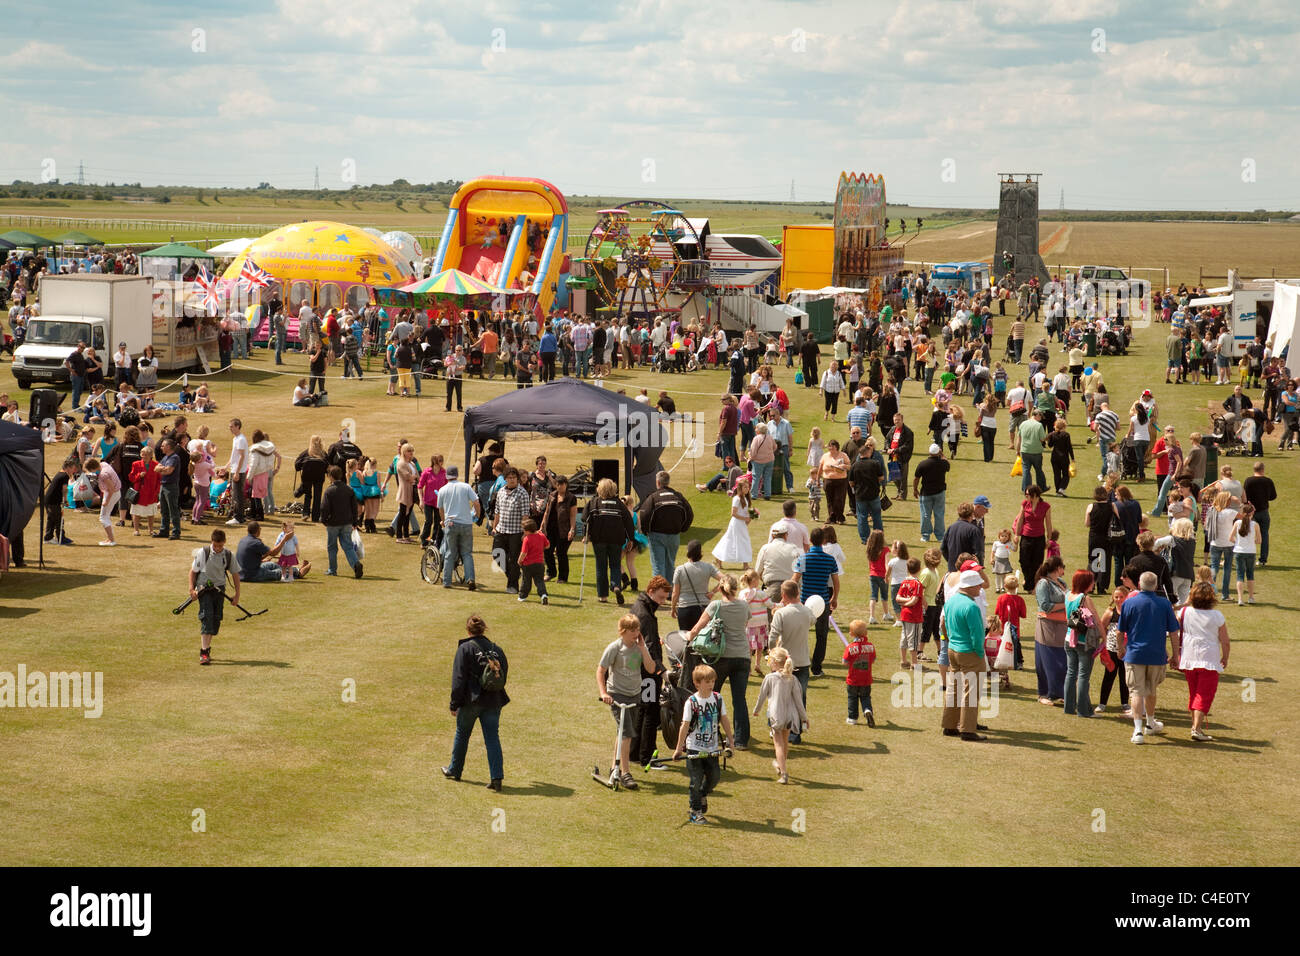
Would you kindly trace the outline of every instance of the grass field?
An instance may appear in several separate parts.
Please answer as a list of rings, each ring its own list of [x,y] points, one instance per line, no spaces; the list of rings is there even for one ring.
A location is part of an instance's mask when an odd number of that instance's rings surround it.
[[[399,208],[394,203],[351,199],[275,199],[241,196],[218,201],[209,193],[201,203],[191,195],[178,195],[166,204],[152,202],[0,199],[0,217],[56,217],[101,220],[119,220],[121,224],[64,226],[24,220],[5,224],[0,231],[18,227],[51,238],[74,227],[112,244],[177,241],[220,242],[242,234],[256,238],[264,229],[238,229],[241,223],[277,226],[308,219],[325,219],[390,230],[405,230],[418,237],[432,251],[447,215],[446,199],[406,202]],[[780,239],[783,224],[830,223],[834,205],[827,203],[772,203],[664,199],[693,217],[709,217],[714,232],[754,233]],[[597,219],[598,211],[637,197],[605,197],[569,196],[570,220],[570,248],[581,248]],[[890,206],[887,214],[896,219],[898,215],[929,216],[932,210]],[[139,220],[176,220],[180,225],[164,227],[141,225]],[[927,226],[939,227],[952,220],[926,219]],[[187,223],[223,223],[219,229]],[[898,234],[897,224],[891,227],[891,236]]]
[[[1132,276],[1163,285],[1163,274],[1141,271],[1144,267],[1168,267],[1170,283],[1195,283],[1203,270],[1208,287],[1219,285],[1229,268],[1236,268],[1243,278],[1276,276],[1280,278],[1300,275],[1300,223],[1142,222],[1045,222],[1040,223],[1040,242],[1049,272],[1057,272],[1057,265],[1105,264],[1138,269]],[[987,258],[994,254],[996,222],[969,222],[931,230],[928,223],[919,237],[907,244],[907,259],[932,263]],[[1062,225],[1065,231],[1049,248],[1048,241]]]
[[[875,627],[877,729],[844,725],[843,669],[836,661],[809,689],[812,729],[790,758],[791,786],[774,784],[769,741],[758,731],[751,751],[737,754],[710,804],[715,825],[684,835],[687,778],[682,770],[643,776],[641,792],[613,794],[589,779],[592,764],[606,762],[614,729],[593,685],[598,653],[615,635],[616,607],[595,604],[590,566],[586,603],[576,606],[580,549],[574,548],[573,585],[553,587],[553,606],[519,605],[488,567],[487,538],[477,540],[482,593],[429,587],[418,578],[418,549],[370,536],[364,580],[313,575],[294,585],[247,585],[242,603],[267,615],[222,626],[213,667],[197,666],[197,619],[168,613],[183,597],[190,552],[207,538],[187,525],[182,543],[123,537],[117,549],[97,549],[98,524],[84,513],[67,517],[74,547],[46,549],[47,570],[36,569],[36,531],[27,533],[28,567],[0,580],[0,671],[103,671],[106,702],[99,720],[68,710],[0,710],[0,752],[9,773],[0,801],[6,834],[0,865],[609,863],[898,864],[1277,865],[1295,862],[1296,808],[1296,594],[1288,583],[1297,570],[1296,471],[1270,438],[1265,459],[1282,495],[1273,520],[1274,558],[1258,577],[1259,606],[1226,609],[1234,650],[1210,721],[1215,743],[1191,743],[1184,680],[1172,672],[1159,694],[1167,735],[1137,748],[1117,711],[1085,723],[1036,702],[1033,671],[1016,674],[984,745],[941,737],[937,709],[892,706],[890,690],[897,630]],[[261,354],[214,389],[221,410],[209,420],[223,461],[229,447],[225,423],[232,413],[269,433],[290,460],[315,432],[330,439],[346,416],[356,419],[360,447],[384,460],[400,436],[412,440],[422,461],[434,451],[462,464],[461,417],[445,414],[434,383],[421,401],[384,398],[384,382],[331,383],[332,407],[311,411],[290,407],[291,383]],[[490,794],[481,738],[473,740],[463,783],[442,779],[454,725],[447,711],[451,655],[471,610],[481,611],[511,658],[510,704],[503,713],[506,792]],[[1222,389],[1160,385],[1163,331],[1143,330],[1130,357],[1101,361],[1113,395],[1134,396],[1149,385],[1181,435],[1205,423],[1203,409]],[[991,465],[966,441],[950,478],[948,517],[978,492],[992,496],[991,531],[1009,524],[1020,497],[1003,441]],[[1071,421],[1082,464],[1068,500],[1051,499],[1069,568],[1081,564],[1093,452],[1076,411]],[[614,385],[670,389],[681,407],[714,419],[724,376],[713,371],[681,378],[621,373]],[[850,529],[842,538],[849,560],[838,622],[866,614],[865,558]],[[522,441],[506,446],[512,460],[528,463],[542,449],[565,472],[590,456],[567,441]],[[780,373],[792,396],[799,462],[821,403]],[[725,526],[727,504],[721,494],[695,496],[698,536],[710,544]],[[918,543],[917,506],[909,500],[886,513],[887,534]],[[712,471],[712,459],[684,460],[674,474],[683,490]],[[303,553],[323,571],[323,530],[300,525]],[[929,408],[913,382],[902,403],[910,421],[921,428]],[[504,385],[471,381],[465,388],[470,405],[502,392]],[[761,504],[757,535],[779,514],[776,504]],[[47,470],[55,470],[66,449],[48,448]],[[1136,491],[1149,510],[1156,490],[1148,483]],[[8,370],[0,367],[0,391],[16,392]],[[289,500],[288,475],[276,482],[277,500]],[[356,701],[342,701],[345,681],[355,681]],[[207,832],[192,829],[201,809]]]

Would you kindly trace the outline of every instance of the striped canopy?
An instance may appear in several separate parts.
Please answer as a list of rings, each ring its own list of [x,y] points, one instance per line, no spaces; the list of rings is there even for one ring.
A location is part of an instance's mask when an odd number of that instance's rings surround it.
[[[457,269],[451,268],[433,275],[428,278],[400,287],[401,291],[413,293],[454,296],[495,295],[500,291],[472,276]]]

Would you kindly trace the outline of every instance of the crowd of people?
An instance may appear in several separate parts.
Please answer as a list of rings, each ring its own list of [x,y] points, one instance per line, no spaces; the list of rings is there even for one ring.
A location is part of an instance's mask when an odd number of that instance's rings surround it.
[[[316,435],[294,459],[294,519],[326,528],[326,575],[337,575],[337,550],[361,579],[366,535],[375,533],[390,488],[396,511],[385,530],[396,542],[438,549],[444,585],[481,589],[474,565],[474,538],[487,535],[508,596],[550,604],[549,583],[569,583],[574,544],[592,553],[597,602],[633,603],[597,666],[601,695],[626,731],[618,768],[621,785],[635,789],[634,765],[658,770],[654,746],[666,676],[686,697],[678,749],[691,770],[691,819],[704,821],[721,743],[749,750],[752,718],[766,704],[778,780],[789,780],[791,757],[810,729],[806,687],[824,673],[831,627],[844,641],[847,722],[875,724],[870,688],[880,626],[897,627],[901,670],[936,666],[947,695],[940,729],[966,741],[985,740],[978,704],[983,674],[997,661],[1004,688],[1025,664],[1020,632],[1032,618],[1037,699],[1081,718],[1105,714],[1115,682],[1137,744],[1162,731],[1155,691],[1171,665],[1187,673],[1193,740],[1209,741],[1208,715],[1229,648],[1226,619],[1214,604],[1228,600],[1235,569],[1238,605],[1255,602],[1255,568],[1268,565],[1269,504],[1278,496],[1262,460],[1240,481],[1223,452],[1243,450],[1218,422],[1181,440],[1148,388],[1130,402],[1109,395],[1098,356],[1085,354],[1090,333],[1111,334],[1123,352],[1131,343],[1125,323],[1102,316],[1071,320],[1036,338],[1033,286],[1010,317],[1003,355],[994,357],[994,322],[1010,297],[936,297],[923,288],[877,312],[853,302],[838,316],[829,357],[793,324],[766,342],[753,328],[731,341],[666,318],[646,323],[470,314],[453,326],[400,314],[388,331],[390,395],[437,373],[447,378],[447,409],[469,369],[490,379],[500,370],[522,386],[572,372],[582,377],[651,364],[666,372],[702,364],[728,367],[715,448],[722,467],[696,494],[724,490],[730,500],[728,525],[706,562],[703,541],[691,537],[697,505],[661,471],[654,491],[638,503],[605,478],[587,496],[538,456],[530,466],[507,461],[502,444],[488,443],[465,476],[434,454],[422,466],[413,443],[402,438],[387,459],[365,455],[346,431],[329,447]],[[229,419],[229,456],[222,466],[207,425],[191,435],[184,413],[155,433],[148,420],[123,422],[130,400],[88,419],[47,499],[46,541],[64,545],[63,504],[98,510],[106,547],[130,515],[134,533],[177,539],[183,522],[209,524],[214,505],[224,514],[191,565],[191,590],[202,598],[200,663],[209,663],[222,602],[202,595],[241,583],[299,580],[311,570],[288,520],[265,545],[262,525],[278,512],[273,484],[287,460],[266,432]],[[476,614],[457,657],[452,703],[458,735],[446,776],[460,779],[469,732],[477,720],[488,737],[492,782],[504,777],[497,728],[505,688],[479,687],[483,660],[506,659]],[[949,523],[947,493],[952,470],[994,463],[1001,433],[1019,471],[1021,500],[1003,526],[986,528],[996,487],[959,504]],[[1253,408],[1244,389],[1277,381],[1249,450],[1278,419],[1293,433],[1298,390],[1283,361],[1264,350],[1258,379],[1237,383],[1222,409],[1241,422]],[[341,358],[373,337],[370,315],[300,315],[309,357]],[[807,478],[796,489],[790,391],[800,385],[823,395],[822,419],[807,432]],[[1075,514],[1055,515],[1047,494],[1066,497],[1081,464],[1070,415],[1098,450],[1097,480]],[[1188,315],[1176,335],[1189,345],[1175,358],[1171,331],[1168,380],[1187,381],[1198,357],[1193,343],[1222,335],[1223,316]],[[680,660],[666,660],[655,614],[665,608],[688,645]],[[916,504],[917,534],[885,539],[883,512]],[[1087,528],[1088,554],[1062,555],[1059,528],[1072,520]],[[931,408],[919,438],[901,408],[905,389]],[[841,633],[833,615],[850,593],[868,612]],[[855,523],[864,561],[841,545],[842,526]],[[762,521],[756,504],[777,499],[783,514],[774,522]],[[1091,701],[1091,671],[1098,660],[1105,669],[1098,702]],[[245,529],[233,555],[225,548],[225,525]],[[1152,467],[1150,509],[1136,498]],[[753,714],[748,692],[751,675],[762,680]],[[979,438],[979,453],[963,460],[961,443]],[[414,346],[438,357],[432,365],[415,358]],[[649,552],[644,590],[639,561]]]

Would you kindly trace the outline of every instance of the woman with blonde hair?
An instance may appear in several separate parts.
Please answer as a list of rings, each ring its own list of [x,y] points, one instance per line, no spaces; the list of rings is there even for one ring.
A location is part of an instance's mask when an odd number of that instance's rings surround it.
[[[588,505],[586,511],[586,533],[583,542],[591,541],[596,565],[596,588],[599,603],[607,603],[608,592],[613,589],[617,604],[621,606],[625,603],[621,581],[620,562],[624,551],[634,543],[635,525],[630,511],[619,498],[617,485],[611,479],[603,478],[597,483],[596,496]]]
[[[320,513],[324,482],[329,462],[327,452],[320,435],[312,435],[307,448],[296,457],[294,467],[299,476],[299,487],[302,498],[302,519],[320,522]]]
[[[410,443],[404,443],[400,449],[398,459],[394,466],[398,485],[397,503],[399,507],[395,537],[397,543],[411,544],[415,541],[410,536],[410,519],[415,500],[415,486],[419,476],[419,471],[414,461],[414,449]]]
[[[724,644],[720,658],[712,665],[717,675],[715,690],[720,692],[723,684],[729,681],[731,685],[731,711],[734,716],[736,750],[747,750],[750,731],[746,692],[750,666],[749,645],[746,631],[750,615],[749,603],[739,597],[740,585],[735,575],[723,573],[720,578],[717,590],[719,597],[710,603],[692,629],[687,639],[688,646],[704,627],[716,619],[720,621],[724,637]],[[690,675],[695,665],[702,661],[688,650],[683,674]],[[693,680],[687,689],[694,691]]]
[[[1234,539],[1233,533],[1238,515],[1238,510],[1232,507],[1234,497],[1230,490],[1221,490],[1214,496],[1212,506],[1206,511],[1205,518],[1206,535],[1209,545],[1211,574],[1213,579],[1218,577],[1220,563],[1223,563],[1223,578],[1220,594],[1221,600],[1228,600],[1233,564]]]
[[[1170,534],[1156,540],[1155,549],[1159,551],[1168,550],[1169,553],[1173,584],[1177,607],[1187,603],[1195,572],[1195,525],[1187,518],[1178,518],[1171,523]]]

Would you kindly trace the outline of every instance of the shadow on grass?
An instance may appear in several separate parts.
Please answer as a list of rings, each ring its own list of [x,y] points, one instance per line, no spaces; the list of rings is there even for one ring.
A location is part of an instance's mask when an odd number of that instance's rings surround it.
[[[12,588],[7,583],[6,590],[7,596],[20,599],[35,597],[42,597],[70,589],[98,585],[108,580],[108,576],[77,571],[64,571],[48,567],[43,571],[37,571],[30,568],[20,577],[12,578]]]
[[[1007,744],[1013,746],[1050,751],[1075,751],[1081,749],[1078,741],[1058,734],[1024,731],[998,730],[994,736],[990,736],[987,743],[994,744]],[[1076,746],[1063,746],[1068,744]]]
[[[805,756],[817,759],[826,759],[836,754],[871,755],[887,755],[890,751],[884,743],[879,741],[874,741],[870,747],[863,747],[852,745],[810,742],[806,740],[802,744],[792,745],[791,753],[796,756]],[[826,751],[821,753],[816,750]]]
[[[534,780],[528,786],[507,786],[503,783],[502,793],[514,796],[528,797],[532,796],[551,797],[561,797],[572,796],[576,792],[574,788],[566,787]]]
[[[709,826],[713,828],[752,833],[758,833],[776,836],[795,837],[800,836],[792,830],[787,821],[778,821],[771,819],[762,822],[724,818],[709,812]],[[681,827],[691,826],[688,821],[683,820]]]
[[[213,659],[212,664],[218,666],[236,666],[288,668],[293,666],[291,663],[283,661],[261,660]]]
[[[0,607],[0,619],[14,619],[21,618],[36,613],[38,608],[14,607]]]

